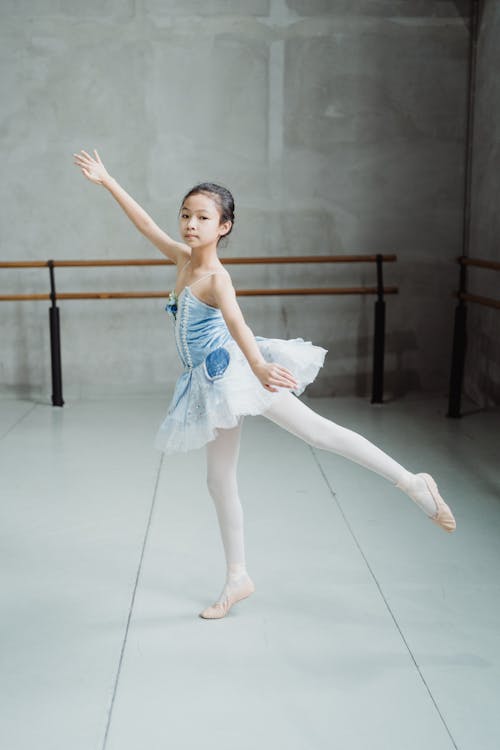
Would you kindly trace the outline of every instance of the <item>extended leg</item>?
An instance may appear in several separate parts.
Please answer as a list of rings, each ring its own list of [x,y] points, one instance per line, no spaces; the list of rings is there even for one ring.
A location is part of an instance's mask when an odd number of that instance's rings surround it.
[[[353,431],[340,426],[316,413],[289,391],[282,391],[271,406],[263,415],[315,447],[337,453],[379,474],[408,494],[421,508],[431,518],[448,531],[454,531],[455,523],[451,512],[441,497],[433,480],[426,474],[413,474],[406,469],[364,437]]]
[[[246,570],[244,540],[244,515],[238,492],[237,477],[237,469],[241,432],[241,424],[234,428],[220,431],[216,439],[207,444],[206,450],[207,458],[207,485],[215,506],[225,553],[227,568],[226,583],[217,601],[201,613],[202,617],[211,619],[223,617],[234,603],[254,592],[255,587]]]

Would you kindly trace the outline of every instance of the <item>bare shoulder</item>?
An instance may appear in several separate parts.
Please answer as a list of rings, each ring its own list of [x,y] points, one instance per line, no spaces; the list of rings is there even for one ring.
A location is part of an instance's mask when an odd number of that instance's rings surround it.
[[[216,293],[226,293],[234,289],[233,283],[230,275],[228,271],[224,268],[223,268],[212,276],[212,290]]]
[[[231,278],[231,274],[229,272],[226,268],[221,268],[212,276],[215,288],[226,289],[233,286],[233,282]]]

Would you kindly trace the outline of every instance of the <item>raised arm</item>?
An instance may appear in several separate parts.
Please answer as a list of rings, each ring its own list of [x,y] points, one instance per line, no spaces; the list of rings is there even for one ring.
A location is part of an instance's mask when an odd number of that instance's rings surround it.
[[[148,239],[166,256],[175,263],[190,257],[190,247],[173,239],[160,228],[149,215],[119,184],[107,171],[99,156],[98,152],[94,148],[95,159],[83,150],[78,154],[73,154],[75,159],[74,163],[79,166],[85,177],[95,184],[100,184],[108,190],[140,232]]]
[[[243,314],[236,299],[236,294],[230,278],[228,274],[217,274],[212,277],[213,294],[221,311],[229,331],[248,361],[252,370],[265,389],[273,392],[277,390],[277,386],[291,389],[296,388],[298,384],[293,375],[289,370],[276,363],[269,363],[264,359],[256,342],[254,334],[244,320]]]

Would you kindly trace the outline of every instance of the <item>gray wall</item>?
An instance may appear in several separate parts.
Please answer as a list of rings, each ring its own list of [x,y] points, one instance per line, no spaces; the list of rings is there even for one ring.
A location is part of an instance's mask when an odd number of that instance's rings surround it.
[[[500,78],[500,5],[498,0],[489,0],[483,4],[478,47],[476,100],[474,126],[470,254],[474,257],[500,261]],[[465,377],[465,392],[479,405],[486,406],[500,403],[500,310],[470,305],[468,310],[469,330]],[[471,269],[468,275],[469,290],[473,293],[499,299],[499,272]]]
[[[388,299],[387,395],[417,388],[447,391],[455,270],[451,261],[460,253],[468,32],[456,4],[450,0],[233,0],[110,0],[106,2],[3,1],[1,25],[2,143],[2,259],[163,257],[135,229],[107,192],[87,181],[72,162],[72,152],[97,148],[109,171],[167,231],[175,233],[179,200],[192,183],[209,178],[231,186],[237,202],[237,223],[225,255],[398,252],[399,264],[387,268],[386,282],[400,284],[400,295]],[[162,300],[61,302],[65,398],[96,393],[169,391],[179,371],[171,329]],[[309,394],[368,393],[371,368],[372,299],[319,297],[240,300],[255,334],[283,337],[304,337],[330,349],[325,367]],[[51,395],[47,302],[1,303],[2,335],[0,381],[5,391]],[[235,285],[348,285],[374,282],[373,267],[234,268]],[[57,272],[59,290],[168,289],[175,283],[171,267]],[[2,291],[47,291],[47,270],[1,272]]]

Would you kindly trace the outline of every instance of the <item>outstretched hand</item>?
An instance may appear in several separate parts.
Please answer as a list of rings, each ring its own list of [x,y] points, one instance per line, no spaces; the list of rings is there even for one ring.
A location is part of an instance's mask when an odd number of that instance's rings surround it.
[[[274,392],[278,391],[278,387],[290,389],[294,389],[298,388],[298,383],[290,371],[276,363],[263,363],[255,365],[253,369],[254,373],[265,389]]]
[[[94,149],[95,159],[82,149],[79,154],[72,154],[75,158],[74,164],[81,168],[83,174],[92,182],[96,184],[102,184],[105,179],[110,177],[99,156],[97,150]]]

